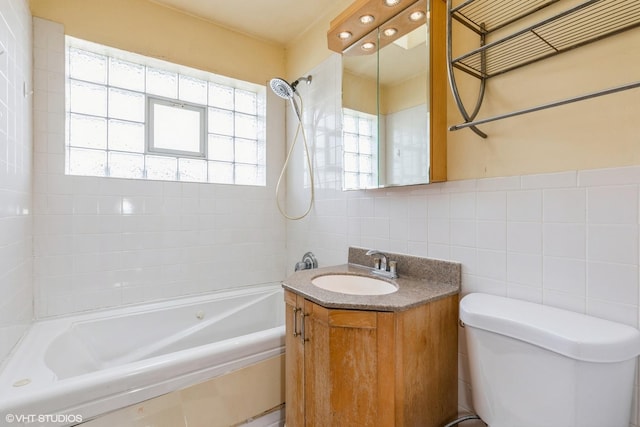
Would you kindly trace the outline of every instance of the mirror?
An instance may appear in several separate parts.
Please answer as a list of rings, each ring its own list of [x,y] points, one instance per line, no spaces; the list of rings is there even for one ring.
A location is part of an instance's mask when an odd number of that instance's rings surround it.
[[[425,184],[446,179],[438,169],[434,176],[433,151],[434,135],[432,131],[433,97],[431,84],[433,55],[431,49],[433,28],[427,13],[427,0],[420,0],[384,23],[343,52],[343,174],[343,189],[347,190]],[[423,12],[421,17],[412,21],[409,16],[418,11]],[[445,104],[438,103],[441,114],[446,114],[446,97]],[[441,145],[446,129],[437,138]]]

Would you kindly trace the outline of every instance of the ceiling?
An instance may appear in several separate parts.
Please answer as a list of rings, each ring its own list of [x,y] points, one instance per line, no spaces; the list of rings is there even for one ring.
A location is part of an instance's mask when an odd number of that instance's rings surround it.
[[[150,0],[208,20],[227,28],[280,44],[285,45],[290,41],[295,39],[329,11],[335,10],[340,11],[350,5],[354,0],[221,0]],[[333,15],[328,18],[333,19]]]

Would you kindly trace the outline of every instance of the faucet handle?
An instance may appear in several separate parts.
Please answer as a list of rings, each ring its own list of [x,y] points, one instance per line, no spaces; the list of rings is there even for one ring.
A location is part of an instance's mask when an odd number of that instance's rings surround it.
[[[389,261],[389,272],[394,275],[397,275],[397,261]]]

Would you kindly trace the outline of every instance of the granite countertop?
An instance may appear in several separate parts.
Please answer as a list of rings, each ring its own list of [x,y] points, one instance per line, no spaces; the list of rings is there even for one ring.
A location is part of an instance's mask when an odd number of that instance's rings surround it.
[[[350,248],[349,258],[352,263],[296,272],[283,281],[283,285],[285,289],[300,295],[326,308],[332,308],[383,311],[401,311],[459,293],[461,277],[460,264],[396,254],[388,254],[391,260],[398,260],[398,273],[400,277],[396,279],[386,279],[372,273],[370,267],[354,264],[353,261],[361,259],[363,249]],[[353,295],[329,291],[313,285],[310,281],[316,277],[331,274],[344,274],[365,276],[387,281],[393,283],[398,287],[398,291],[383,295]],[[422,273],[412,275],[408,273]]]

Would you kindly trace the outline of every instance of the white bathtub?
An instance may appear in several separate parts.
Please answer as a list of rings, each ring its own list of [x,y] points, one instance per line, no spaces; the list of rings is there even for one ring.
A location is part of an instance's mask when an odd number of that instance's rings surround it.
[[[282,290],[279,284],[270,284],[166,302],[135,306],[35,322],[0,373],[0,425],[35,425],[21,422],[31,419],[37,425],[72,425],[75,418],[89,419],[98,415],[201,382],[271,357],[284,353],[284,307]]]

